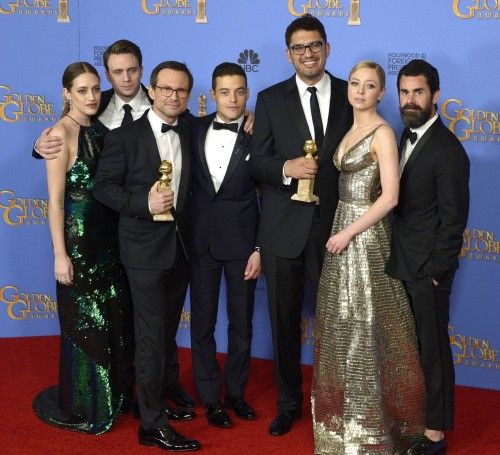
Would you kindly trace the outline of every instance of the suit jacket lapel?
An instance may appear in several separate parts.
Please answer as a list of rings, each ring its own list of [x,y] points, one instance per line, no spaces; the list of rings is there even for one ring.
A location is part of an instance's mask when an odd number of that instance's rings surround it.
[[[294,74],[288,81],[288,86],[286,87],[285,98],[285,104],[286,104],[294,122],[296,128],[304,139],[304,141],[311,139],[311,135],[309,129],[302,106]],[[303,155],[303,150],[296,150],[297,156]]]
[[[212,122],[215,117],[215,114],[211,114],[210,116],[204,119],[197,136],[197,151],[200,163],[207,183],[207,187],[215,194],[215,190],[208,166],[207,159],[206,161],[205,146],[206,138],[208,130]]]
[[[423,135],[417,142],[416,145],[406,163],[404,167],[402,177],[406,173],[410,171],[413,164],[429,139],[437,128],[438,128],[443,124],[439,116],[435,122],[431,125]]]
[[[218,193],[222,192],[224,188],[230,180],[234,173],[240,162],[246,158],[245,153],[249,140],[249,135],[245,133],[243,129],[246,119],[245,117],[239,130],[233,149],[232,154],[225,173],[224,178],[218,191]]]
[[[150,163],[153,174],[157,179],[160,177],[159,168],[161,163],[161,159],[157,143],[151,125],[147,116],[147,110],[145,114],[137,121],[142,123],[144,131],[143,140],[144,147]]]

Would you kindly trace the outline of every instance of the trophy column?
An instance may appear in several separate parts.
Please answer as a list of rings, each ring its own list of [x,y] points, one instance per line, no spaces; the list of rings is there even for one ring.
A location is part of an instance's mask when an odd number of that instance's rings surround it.
[[[350,0],[350,11],[348,25],[361,25],[361,20],[359,15],[359,11],[360,7],[359,0]]]
[[[206,0],[198,0],[197,5],[197,14],[195,22],[196,23],[202,24],[207,23],[206,8]]]
[[[68,13],[68,0],[59,0],[59,11],[57,19],[57,22],[67,23],[71,21],[70,20]]]

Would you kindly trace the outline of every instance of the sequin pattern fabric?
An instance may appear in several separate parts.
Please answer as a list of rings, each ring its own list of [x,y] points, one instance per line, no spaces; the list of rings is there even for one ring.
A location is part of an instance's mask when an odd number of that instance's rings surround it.
[[[385,275],[384,269],[389,253],[389,225],[387,219],[383,219],[352,239],[347,249],[339,256],[326,253],[319,286],[316,314],[315,355],[313,371],[312,396],[313,425],[316,454],[393,454],[404,453],[424,427],[424,411],[425,399],[423,378],[420,366],[413,316],[402,283]],[[375,130],[344,154],[342,162],[338,163],[338,149],[334,156],[334,164],[340,171],[339,190],[340,198],[332,229],[332,234],[341,230],[363,214],[377,198],[381,190],[378,162],[370,155],[370,146]]]
[[[67,173],[65,199],[65,235],[66,247],[74,268],[74,286],[57,285],[58,310],[61,332],[60,373],[58,390],[53,388],[39,395],[34,404],[35,412],[48,423],[73,430],[97,434],[109,429],[119,412],[122,400],[123,364],[123,313],[121,299],[124,287],[124,275],[119,261],[117,223],[116,215],[93,198],[91,191],[98,158],[102,144],[102,134],[95,127],[80,127],[77,160]],[[51,409],[51,401],[58,401],[58,410]]]

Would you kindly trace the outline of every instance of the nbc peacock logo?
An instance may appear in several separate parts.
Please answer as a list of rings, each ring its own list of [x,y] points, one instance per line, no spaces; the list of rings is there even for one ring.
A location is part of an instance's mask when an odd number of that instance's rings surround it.
[[[244,49],[239,55],[238,62],[246,72],[259,72],[259,67],[260,61],[258,53],[251,49]]]

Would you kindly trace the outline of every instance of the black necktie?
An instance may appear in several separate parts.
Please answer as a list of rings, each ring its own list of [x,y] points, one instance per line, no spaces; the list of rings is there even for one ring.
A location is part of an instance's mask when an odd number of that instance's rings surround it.
[[[238,123],[223,123],[215,121],[213,123],[213,129],[216,130],[223,130],[223,129],[231,131],[235,133],[238,133]]]
[[[417,141],[418,136],[416,132],[412,132],[407,126],[403,131],[402,135],[402,139],[403,143],[407,140],[405,139],[409,139],[412,145]]]
[[[128,104],[124,104],[123,107],[124,112],[125,112],[123,119],[121,123],[121,126],[125,126],[130,124],[133,122],[133,118],[131,113],[132,107]]]
[[[318,100],[316,92],[317,92],[317,88],[313,86],[306,89],[310,92],[310,105],[313,123],[315,135],[315,141],[318,151],[320,150],[323,142],[324,137],[323,126]]]
[[[161,131],[163,133],[167,132],[171,130],[178,133],[179,127],[178,129],[178,125],[171,125],[163,123],[162,122]]]

